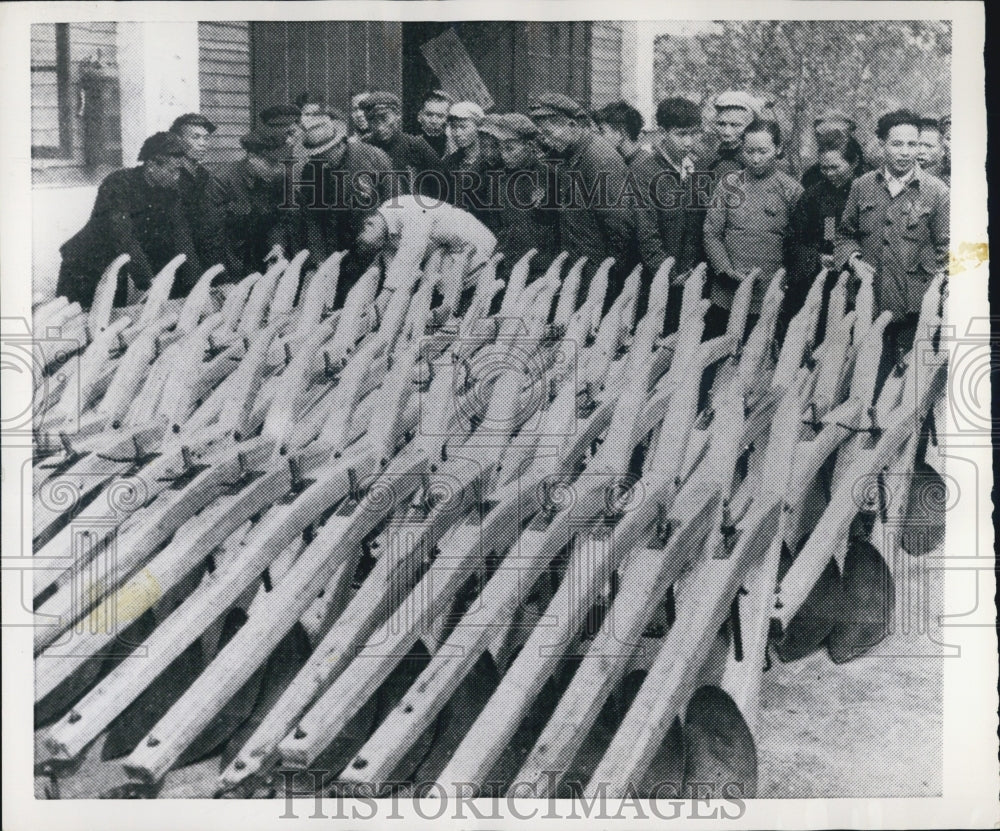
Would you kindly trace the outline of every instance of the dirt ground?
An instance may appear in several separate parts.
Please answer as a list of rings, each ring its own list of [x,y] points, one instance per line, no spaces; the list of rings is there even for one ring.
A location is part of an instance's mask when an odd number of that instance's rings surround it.
[[[760,797],[880,797],[940,795],[942,783],[942,660],[938,646],[931,641],[922,622],[942,613],[938,572],[927,572],[923,559],[910,559],[904,553],[893,574],[896,584],[895,631],[870,654],[843,665],[834,665],[823,650],[791,664],[776,662],[764,676],[763,709],[758,737]]]

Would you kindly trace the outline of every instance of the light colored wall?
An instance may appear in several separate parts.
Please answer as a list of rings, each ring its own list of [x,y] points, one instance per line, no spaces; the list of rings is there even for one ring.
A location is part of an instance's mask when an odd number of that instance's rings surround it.
[[[34,189],[32,196],[32,256],[33,292],[50,296],[54,294],[60,263],[59,246],[82,228],[89,216],[98,188],[94,185],[63,188],[49,187]]]
[[[197,112],[199,108],[199,47],[197,22],[172,22],[138,23],[118,23],[117,39],[121,94],[122,153],[124,166],[134,166],[143,140],[154,132],[168,129],[175,117],[186,112]],[[54,294],[60,261],[59,247],[84,225],[92,209],[98,181],[64,186],[50,183],[32,188],[32,271],[34,292],[49,295]]]
[[[123,160],[126,165],[134,164],[143,140],[152,133],[168,129],[175,118],[183,113],[198,112],[200,103],[198,22],[188,22],[120,23],[118,29],[118,59],[121,77]]]

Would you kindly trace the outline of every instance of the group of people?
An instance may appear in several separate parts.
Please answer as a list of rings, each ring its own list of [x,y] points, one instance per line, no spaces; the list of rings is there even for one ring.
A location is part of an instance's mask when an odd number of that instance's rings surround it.
[[[260,112],[257,126],[241,139],[244,157],[211,172],[205,164],[213,124],[201,114],[187,114],[146,140],[139,154],[140,166],[111,173],[101,185],[89,223],[65,245],[57,292],[88,306],[104,267],[119,253],[129,253],[128,275],[140,290],[178,252],[188,256],[175,284],[174,295],[184,295],[206,267],[222,262],[231,281],[261,269],[266,254],[279,244],[288,254],[307,247],[316,261],[346,249],[338,295],[376,258],[405,249],[409,228],[418,228],[422,241],[402,258],[415,268],[433,246],[482,259],[500,251],[508,268],[530,249],[538,250],[531,267],[539,274],[559,251],[587,259],[583,288],[606,257],[614,257],[606,302],[611,303],[634,267],[641,264],[645,294],[660,263],[671,256],[678,283],[701,261],[709,269],[707,336],[723,331],[736,287],[757,268],[767,277],[783,266],[789,276],[782,319],[793,315],[822,266],[838,270],[866,262],[875,272],[876,311],[893,311],[893,347],[905,348],[912,336],[924,286],[948,261],[950,117],[933,118],[898,109],[878,120],[879,159],[864,153],[849,113],[828,110],[813,122],[817,159],[798,179],[790,174],[781,127],[749,92],[729,91],[715,96],[707,126],[702,104],[683,97],[666,98],[657,107],[655,129],[647,130],[640,112],[623,100],[592,111],[562,93],[542,93],[524,113],[485,113],[479,105],[435,91],[422,103],[418,135],[403,131],[401,100],[393,93],[376,91],[354,96],[347,114],[311,94]],[[664,331],[677,325],[680,292],[675,292]],[[758,281],[750,314],[759,315],[765,282]]]

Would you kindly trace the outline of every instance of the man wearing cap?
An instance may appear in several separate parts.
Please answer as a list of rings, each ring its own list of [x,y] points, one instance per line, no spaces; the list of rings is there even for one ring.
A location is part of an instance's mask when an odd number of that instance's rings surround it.
[[[385,152],[392,161],[396,170],[407,172],[407,190],[438,198],[444,195],[444,172],[441,160],[426,141],[420,137],[402,132],[401,105],[399,97],[393,93],[377,91],[368,94],[362,103],[370,134],[367,141]]]
[[[573,258],[588,257],[578,297],[585,297],[593,273],[605,258],[612,257],[617,260],[610,273],[605,305],[606,310],[623,288],[625,278],[640,261],[636,243],[638,233],[634,200],[629,198],[629,175],[624,159],[606,139],[595,134],[588,115],[579,103],[560,93],[545,93],[530,105],[530,115],[538,127],[541,142],[562,160],[557,171],[554,194],[549,188],[541,208],[556,211],[557,249],[568,251]]]
[[[391,291],[409,287],[413,276],[432,252],[438,250],[447,255],[468,257],[470,285],[475,279],[473,272],[485,264],[496,248],[496,238],[487,228],[470,214],[440,200],[404,195],[387,201],[367,218],[357,238],[357,249],[369,256],[380,252],[388,261],[384,286]]]
[[[207,200],[216,222],[224,228],[212,261],[222,262],[227,268],[227,280],[236,281],[263,268],[263,260],[276,242],[287,249],[290,243],[284,236],[280,209],[285,161],[291,158],[291,150],[283,134],[259,128],[243,136],[239,141],[246,152],[244,157],[225,166],[208,186]]]
[[[289,145],[297,145],[301,139],[302,129],[300,123],[301,114],[299,108],[290,104],[283,104],[268,107],[260,112],[258,118],[264,128],[282,136]]]
[[[484,121],[480,130],[489,135],[497,142],[503,170],[502,175],[496,179],[496,198],[498,209],[495,213],[495,227],[491,228],[497,237],[497,249],[504,254],[503,268],[507,270],[532,248],[538,251],[531,265],[532,274],[542,274],[555,254],[554,225],[555,213],[536,210],[539,194],[546,180],[546,172],[540,161],[536,144],[537,128],[528,116],[518,113],[506,113]]]
[[[91,215],[85,226],[61,247],[62,260],[56,293],[86,308],[92,303],[97,284],[105,268],[120,254],[128,254],[131,260],[123,271],[115,297],[115,306],[127,303],[128,284],[125,273],[139,289],[146,290],[156,273],[179,253],[189,257],[178,272],[172,296],[184,296],[202,272],[179,196],[177,185],[185,152],[184,143],[172,132],[159,132],[145,139],[138,157],[142,165],[113,172],[100,185]]]
[[[744,130],[758,116],[759,102],[747,92],[739,91],[725,91],[718,95],[714,103],[715,114],[714,128],[718,143],[714,156],[707,160],[706,169],[711,175],[710,193],[714,192],[715,186],[728,175],[743,169],[741,157]]]
[[[434,90],[425,99],[417,116],[417,121],[421,131],[421,135],[442,160],[448,151],[447,121],[449,109],[454,102],[449,94],[441,90]]]
[[[283,183],[287,193],[295,188],[293,204],[282,206],[289,225],[288,238],[294,241],[293,250],[307,248],[319,262],[337,251],[347,250],[352,252],[343,260],[336,304],[340,302],[360,273],[361,262],[353,251],[355,240],[366,218],[376,211],[383,202],[405,191],[405,185],[389,158],[382,150],[360,141],[348,141],[347,117],[341,112],[327,107],[324,119],[306,129],[302,147],[308,158],[297,180]]]
[[[207,191],[212,175],[203,165],[207,153],[209,136],[216,131],[216,126],[201,114],[190,113],[178,117],[171,126],[170,131],[179,137],[184,147],[184,158],[178,183],[178,189],[183,207],[192,231],[196,249],[202,262],[214,265],[212,257],[217,250],[223,231],[209,211],[206,203]]]
[[[841,110],[830,109],[825,111],[814,120],[813,128],[817,143],[829,146],[840,140],[843,144],[852,145],[852,152],[857,152],[862,161],[858,171],[859,175],[871,169],[864,161],[865,155],[863,149],[855,136],[856,121]],[[805,169],[801,179],[802,187],[806,189],[825,181],[818,162]]]

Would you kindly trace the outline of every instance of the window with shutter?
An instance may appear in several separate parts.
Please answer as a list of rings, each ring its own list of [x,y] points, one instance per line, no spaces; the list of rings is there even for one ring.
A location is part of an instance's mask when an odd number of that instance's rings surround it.
[[[116,24],[112,22],[36,23],[31,28],[31,121],[33,179],[35,183],[67,183],[99,180],[111,169],[121,165],[120,95],[116,43]]]

